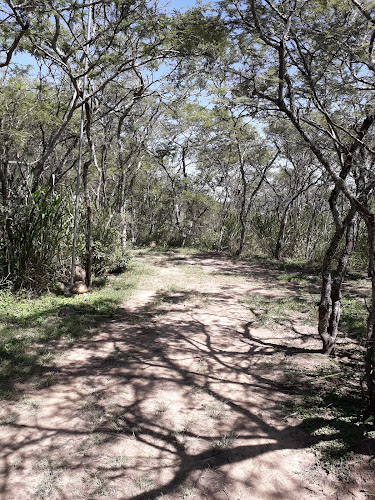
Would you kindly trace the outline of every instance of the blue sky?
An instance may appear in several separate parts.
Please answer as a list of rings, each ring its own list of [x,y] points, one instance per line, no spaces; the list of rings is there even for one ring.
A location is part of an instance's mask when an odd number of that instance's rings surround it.
[[[174,9],[179,10],[187,7],[191,7],[197,4],[195,0],[171,0],[167,3],[169,3],[169,9],[172,10]]]

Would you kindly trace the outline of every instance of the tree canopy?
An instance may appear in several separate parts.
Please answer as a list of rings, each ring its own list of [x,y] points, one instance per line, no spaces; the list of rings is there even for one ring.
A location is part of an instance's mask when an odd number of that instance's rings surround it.
[[[82,3],[65,1],[0,3],[0,65],[1,69],[0,114],[0,268],[2,285],[42,291],[69,274],[77,164],[82,160],[82,194],[79,200],[78,259],[86,268],[89,287],[93,276],[124,266],[130,245],[196,246],[241,255],[266,255],[280,260],[287,257],[321,263],[322,281],[318,329],[325,353],[334,355],[339,327],[343,281],[351,259],[368,272],[372,289],[366,340],[366,377],[371,409],[375,409],[375,246],[374,165],[375,143],[374,58],[375,22],[372,0],[270,0],[220,1],[212,5],[171,12],[156,2],[119,0]],[[22,52],[32,57],[36,64],[29,70],[14,62]],[[79,148],[81,111],[84,119],[83,149]]]

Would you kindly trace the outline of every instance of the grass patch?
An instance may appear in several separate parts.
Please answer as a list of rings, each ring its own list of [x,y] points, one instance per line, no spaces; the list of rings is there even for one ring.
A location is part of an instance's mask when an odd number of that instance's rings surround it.
[[[206,415],[215,420],[220,420],[224,417],[226,408],[227,401],[223,400],[225,401],[217,401],[210,403],[206,404],[202,404],[202,408],[203,408],[206,414]]]
[[[350,471],[350,462],[353,458],[355,451],[363,445],[364,441],[371,438],[374,428],[373,423],[367,421],[363,412],[364,403],[358,378],[361,368],[355,364],[345,365],[336,362],[331,366],[318,366],[314,369],[306,370],[289,370],[285,375],[283,385],[294,391],[298,388],[299,395],[280,404],[283,413],[300,419],[302,428],[310,434],[313,443],[311,447],[317,458],[318,463],[328,472],[333,472],[343,475],[343,480]]]
[[[108,457],[104,459],[102,464],[98,466],[98,470],[120,470],[125,468],[128,460],[126,456],[122,455],[117,456],[113,457]]]
[[[89,492],[85,498],[87,498],[87,500],[94,500],[95,498],[104,496],[107,492],[105,482],[103,478],[95,474],[95,475],[88,480],[89,483],[92,488]]]
[[[278,280],[286,282],[290,282],[295,283],[304,282],[308,281],[308,279],[304,274],[298,273],[283,273],[277,277]]]
[[[238,436],[232,433],[232,434],[228,435],[224,435],[221,437],[214,440],[213,439],[212,448],[215,450],[224,450],[230,448],[234,443],[238,437]]]
[[[41,376],[49,362],[53,359],[56,353],[50,341],[61,339],[68,345],[72,345],[77,339],[94,333],[101,323],[112,317],[119,305],[133,294],[142,275],[150,273],[150,266],[134,262],[124,274],[115,278],[105,286],[100,288],[95,288],[89,294],[69,297],[55,295],[51,293],[46,293],[39,297],[33,297],[28,294],[13,294],[6,292],[0,293],[0,384],[3,388],[0,398],[5,399],[11,398],[13,381],[26,380],[33,376]],[[53,375],[50,371],[38,383],[40,388],[47,387],[53,383]]]
[[[17,412],[11,412],[10,414],[2,418],[0,418],[0,426],[5,425],[12,425],[16,423],[19,415]]]
[[[194,486],[187,483],[186,483],[179,485],[179,489],[181,496],[181,500],[184,500],[192,497],[196,495],[195,494],[196,490]]]
[[[150,479],[146,478],[139,478],[134,481],[136,486],[140,489],[144,491],[147,491],[151,490],[154,486],[154,484]]]
[[[55,493],[56,489],[56,478],[54,470],[48,470],[44,475],[41,481],[38,485],[35,492],[34,499],[45,499],[51,497]]]
[[[106,420],[106,412],[104,407],[99,404],[100,395],[96,393],[87,398],[81,403],[79,408],[79,412],[83,418],[96,427],[102,425]]]
[[[342,298],[341,319],[341,325],[345,331],[354,336],[360,342],[365,340],[366,336],[366,325],[368,314],[367,308],[364,300],[360,298]]]
[[[33,498],[34,500],[39,499],[39,500],[54,497],[56,496],[57,484],[57,473],[59,469],[65,468],[66,464],[65,462],[54,460],[48,457],[37,456],[35,461],[33,465],[33,470],[38,473],[42,473],[42,477],[36,488]]]
[[[285,274],[306,276],[309,280],[313,280],[320,275],[321,270],[321,266],[320,262],[312,263],[314,262],[307,262],[304,260],[291,259],[285,258],[282,260],[278,260],[271,258],[259,255],[253,255],[248,258],[240,259],[243,260],[252,262],[256,262],[262,265],[267,269],[277,271],[284,272]]]
[[[312,324],[316,319],[316,308],[314,296],[310,295],[305,297],[296,295],[278,298],[273,296],[263,295],[249,295],[245,300],[245,302],[253,312],[256,317],[255,323],[259,325],[279,324],[284,325],[288,323],[296,314],[302,315],[304,321]]]

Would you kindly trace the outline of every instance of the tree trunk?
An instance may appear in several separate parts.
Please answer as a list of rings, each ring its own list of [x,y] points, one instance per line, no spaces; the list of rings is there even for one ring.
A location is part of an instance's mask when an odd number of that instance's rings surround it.
[[[369,237],[369,276],[371,277],[372,289],[372,296],[368,319],[367,322],[367,338],[365,360],[365,366],[367,387],[369,399],[369,409],[371,414],[375,415],[375,215],[372,215],[372,220],[367,221],[367,225]]]
[[[91,203],[90,199],[86,204],[87,213],[86,240],[86,284],[88,288],[92,288],[92,271],[93,258],[92,235],[92,231],[93,215]]]
[[[234,255],[239,257],[242,253],[244,247],[246,231],[246,206],[247,190],[248,186],[245,171],[245,163],[242,151],[239,143],[237,139],[237,145],[239,161],[239,165],[241,177],[242,190],[241,205],[239,216],[241,230],[240,231],[240,240],[238,248]]]
[[[240,240],[238,248],[235,254],[236,256],[240,256],[242,253],[244,247],[246,231],[246,225],[245,221],[242,216],[240,219],[241,227],[240,236]]]
[[[353,230],[352,223],[356,213],[356,209],[352,207],[341,225],[337,226],[333,237],[324,257],[322,269],[322,280],[321,297],[319,307],[319,318],[318,331],[323,343],[323,352],[333,356],[335,352],[338,321],[340,316],[341,298],[341,288],[347,265],[352,249],[354,235]],[[337,267],[337,274],[333,284],[331,272],[333,260],[345,231],[347,232],[346,246]]]
[[[282,217],[278,234],[277,239],[275,250],[275,258],[280,261],[280,256],[282,247],[284,242],[284,237],[287,220],[290,206],[290,204],[284,212]]]
[[[316,212],[316,206],[314,203],[314,207],[308,227],[307,241],[305,255],[306,260],[310,263],[313,262],[314,258],[315,250],[317,242],[315,241],[313,244],[313,237],[315,225],[316,217],[317,213]]]
[[[338,264],[335,277],[333,280],[331,290],[331,312],[329,324],[329,335],[330,339],[329,343],[331,346],[335,346],[340,318],[341,311],[342,287],[343,279],[344,279],[349,259],[354,247],[354,218],[350,223],[346,231],[346,244]]]
[[[83,179],[84,195],[86,207],[86,233],[85,237],[86,247],[86,261],[85,265],[86,277],[86,284],[88,288],[92,286],[92,267],[93,259],[92,236],[92,231],[93,215],[90,195],[88,185],[88,170],[91,163],[91,157],[85,164],[83,170]]]
[[[224,228],[222,225],[220,228],[219,237],[217,243],[217,251],[219,252],[221,251],[222,243],[224,232]]]
[[[127,227],[126,206],[126,201],[121,208],[120,214],[121,222],[121,237],[120,235],[121,241],[121,246],[123,254],[126,251],[127,247]]]
[[[132,245],[135,245],[136,243],[136,233],[135,228],[136,214],[136,210],[134,205],[133,198],[131,198],[131,221],[130,225],[131,237]]]

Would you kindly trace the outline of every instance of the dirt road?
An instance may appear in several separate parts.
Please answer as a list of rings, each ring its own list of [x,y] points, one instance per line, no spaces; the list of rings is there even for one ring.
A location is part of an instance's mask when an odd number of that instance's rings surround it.
[[[120,309],[117,315],[94,336],[80,341],[56,358],[50,369],[53,374],[53,385],[37,389],[30,386],[24,400],[6,403],[5,411],[15,418],[0,428],[2,498],[7,500],[39,498],[78,499],[208,499],[221,500],[366,498],[359,485],[347,485],[339,491],[327,474],[314,466],[316,459],[309,447],[311,440],[297,419],[280,411],[280,403],[294,396],[284,384],[278,365],[292,363],[302,366],[318,355],[320,344],[316,338],[314,326],[305,321],[303,314],[296,311],[289,325],[263,325],[256,321],[261,311],[249,306],[247,298],[263,296],[271,299],[298,295],[298,287],[277,287],[272,278],[272,272],[253,264],[237,263],[218,257],[203,255],[156,255],[147,257],[153,266],[151,275],[144,278],[135,296]]]

